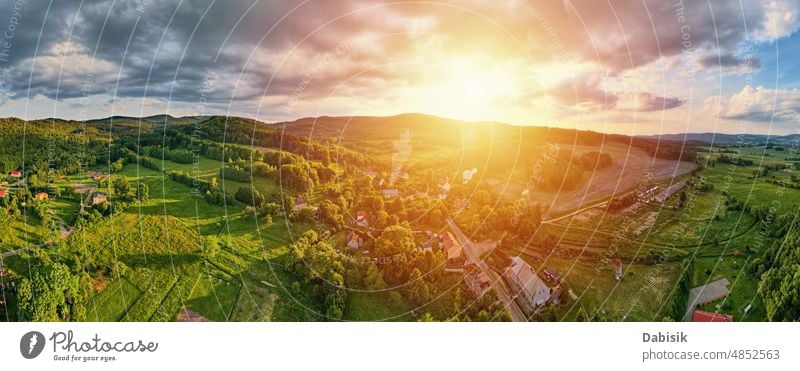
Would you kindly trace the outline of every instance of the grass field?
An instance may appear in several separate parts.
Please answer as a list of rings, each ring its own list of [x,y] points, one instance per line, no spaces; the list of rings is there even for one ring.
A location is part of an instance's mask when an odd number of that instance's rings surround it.
[[[87,306],[87,320],[98,322],[111,322],[118,321],[126,315],[127,310],[139,297],[141,293],[136,287],[123,277],[112,282],[102,291],[96,294]]]
[[[765,317],[765,311],[762,303],[757,294],[758,281],[746,271],[751,258],[744,256],[740,257],[725,256],[717,257],[700,258],[695,261],[695,267],[692,278],[692,286],[696,287],[725,277],[730,283],[729,288],[731,293],[725,298],[701,306],[700,309],[712,312],[719,312],[732,314],[735,321],[758,321]],[[744,310],[748,305],[752,305],[750,311],[745,315]],[[736,261],[737,268],[733,268]]]
[[[238,296],[240,288],[239,284],[212,274],[202,274],[186,304],[186,308],[194,311],[213,321],[225,321],[230,320],[231,312]]]

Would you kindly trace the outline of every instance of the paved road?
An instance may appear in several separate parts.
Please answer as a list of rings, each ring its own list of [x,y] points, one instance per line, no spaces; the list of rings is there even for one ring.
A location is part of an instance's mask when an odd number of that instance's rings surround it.
[[[523,322],[527,321],[527,317],[524,312],[513,299],[508,289],[500,276],[494,271],[481,259],[476,250],[475,244],[461,231],[452,218],[448,218],[448,223],[455,236],[463,247],[468,261],[474,264],[481,269],[484,274],[489,277],[499,297],[504,303],[513,321],[518,322]]]

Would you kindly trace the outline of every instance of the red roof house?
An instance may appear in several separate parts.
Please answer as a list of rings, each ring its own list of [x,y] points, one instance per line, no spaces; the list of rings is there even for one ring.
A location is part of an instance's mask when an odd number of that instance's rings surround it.
[[[10,174],[12,177],[16,177],[18,178],[22,176],[21,171],[15,170],[13,172],[12,170]]]
[[[39,192],[34,195],[34,198],[38,200],[44,200],[49,198],[48,194],[44,192]]]
[[[6,197],[7,193],[7,191],[5,190],[0,190],[0,198],[2,198]]]
[[[733,315],[713,313],[700,310],[694,310],[692,317],[692,322],[733,322]]]
[[[359,226],[363,226],[364,227],[368,226],[367,215],[367,213],[363,211],[357,211],[356,216],[356,222]]]

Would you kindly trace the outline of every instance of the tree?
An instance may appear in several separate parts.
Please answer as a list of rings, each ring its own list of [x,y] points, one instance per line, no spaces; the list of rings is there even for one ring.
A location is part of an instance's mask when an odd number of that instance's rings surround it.
[[[299,275],[315,285],[314,292],[325,309],[325,316],[335,319],[341,318],[343,314],[347,293],[344,289],[344,277],[345,269],[340,256],[329,243],[325,241],[313,230],[309,230],[300,237],[290,247],[292,263],[289,269],[295,274]]]
[[[426,281],[423,279],[421,271],[415,267],[412,271],[409,277],[409,283],[408,287],[410,300],[416,304],[421,305],[428,302],[430,299],[430,290]]]
[[[80,321],[85,319],[85,304],[87,297],[88,288],[81,288],[82,281],[81,276],[72,274],[66,265],[58,263],[35,267],[31,279],[23,278],[19,285],[18,297],[21,320],[30,321]]]
[[[240,187],[234,195],[235,199],[247,205],[252,206],[256,208],[260,208],[263,204],[265,200],[264,196],[257,190],[253,188]]]
[[[308,172],[299,165],[293,164],[283,164],[280,169],[280,175],[281,185],[291,190],[303,193],[307,192],[311,188],[311,183]]]
[[[324,223],[328,225],[335,231],[340,230],[344,225],[344,217],[341,213],[341,208],[337,205],[328,200],[326,200],[319,204],[319,214],[320,220]]]
[[[383,275],[375,264],[371,263],[368,267],[365,274],[364,279],[364,284],[367,289],[375,291],[384,289],[386,286]]]
[[[384,278],[389,284],[394,285],[404,284],[409,281],[409,276],[416,265],[416,260],[419,255],[419,251],[416,246],[411,230],[407,225],[395,225],[387,227],[375,241],[373,254],[379,261],[388,262],[399,262],[396,264],[384,264],[382,267]]]
[[[137,185],[136,194],[136,198],[140,201],[145,201],[149,199],[149,186],[146,184],[142,182],[138,182]]]
[[[124,198],[128,196],[131,191],[131,187],[125,176],[120,176],[119,178],[113,181],[113,185],[115,194],[119,196]]]

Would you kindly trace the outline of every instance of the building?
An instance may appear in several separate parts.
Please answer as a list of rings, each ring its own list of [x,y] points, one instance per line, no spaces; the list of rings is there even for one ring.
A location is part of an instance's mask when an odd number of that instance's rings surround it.
[[[463,254],[463,247],[453,235],[449,232],[444,232],[440,234],[440,246],[446,258],[445,271],[448,272],[462,272],[465,260]]]
[[[440,234],[441,243],[440,245],[444,253],[447,260],[452,260],[457,258],[461,256],[463,251],[463,247],[450,232],[447,231]]]
[[[562,278],[560,274],[557,270],[553,268],[547,267],[542,272],[544,279],[556,285],[558,285],[562,282]]]
[[[475,174],[477,174],[478,170],[477,168],[471,168],[473,169],[468,169],[463,171],[462,174],[462,182],[463,184],[467,184],[471,181]]]
[[[636,195],[637,199],[643,202],[649,202],[653,197],[658,189],[658,185],[651,185],[649,186],[636,192]]]
[[[382,191],[383,197],[386,199],[393,199],[399,197],[399,191],[396,189],[386,189]]]
[[[443,179],[443,183],[440,183],[438,186],[439,193],[438,196],[439,199],[444,199],[447,197],[447,193],[449,192],[451,188],[451,184],[449,182],[446,177]]]
[[[356,224],[359,226],[364,227],[368,227],[369,223],[368,224],[367,213],[363,211],[357,211],[356,214]]]
[[[622,270],[622,264],[620,260],[616,258],[613,262],[613,263],[615,270],[615,278],[618,282],[619,281],[621,280],[623,275]]]
[[[294,205],[293,209],[294,211],[298,211],[307,206],[308,206],[308,204],[305,198],[306,197],[300,196],[296,196],[293,201]]]
[[[15,170],[13,171],[11,171],[10,176],[16,178],[20,178],[22,175],[21,171]]]
[[[357,249],[363,246],[364,242],[363,238],[354,231],[348,231],[346,245],[349,247]]]
[[[551,293],[550,289],[538,276],[532,267],[519,257],[511,257],[511,264],[506,270],[503,275],[510,287],[513,294],[527,311],[532,311],[545,305],[550,298]]]
[[[479,299],[487,292],[491,289],[492,283],[488,276],[474,264],[468,264],[464,266],[465,282],[470,291],[475,297]]]
[[[95,192],[91,194],[91,197],[92,205],[103,203],[108,201],[107,195],[105,193],[99,192]]]
[[[34,199],[39,200],[44,200],[48,199],[49,195],[47,193],[43,192],[39,192],[34,195]]]
[[[671,186],[653,198],[660,203],[664,203],[672,196],[679,191],[685,187],[686,183],[683,181],[676,183]]]
[[[179,313],[176,322],[209,322],[209,319],[195,312],[185,308],[183,308]]]
[[[733,315],[715,313],[699,310],[695,310],[692,315],[692,322],[733,322]]]
[[[7,194],[7,191],[5,190],[0,190],[0,198],[5,198]]]

